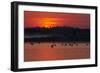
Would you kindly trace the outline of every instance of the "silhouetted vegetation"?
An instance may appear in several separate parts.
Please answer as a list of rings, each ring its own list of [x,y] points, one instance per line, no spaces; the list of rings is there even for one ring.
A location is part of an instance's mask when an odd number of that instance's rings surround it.
[[[90,29],[83,29],[68,27],[59,27],[47,28],[43,28],[37,27],[35,28],[25,28],[24,31],[25,41],[90,41]]]

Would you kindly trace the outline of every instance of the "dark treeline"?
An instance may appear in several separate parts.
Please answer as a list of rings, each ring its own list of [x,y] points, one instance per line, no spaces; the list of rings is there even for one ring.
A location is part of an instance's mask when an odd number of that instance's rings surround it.
[[[29,36],[40,35],[38,36],[43,35],[48,35],[48,37],[42,37],[42,36],[39,38],[25,38],[25,41],[90,41],[90,29],[82,29],[78,28],[66,27],[59,27],[47,28],[43,28],[37,27],[35,28],[25,28],[24,31],[24,35],[27,36],[28,35]]]

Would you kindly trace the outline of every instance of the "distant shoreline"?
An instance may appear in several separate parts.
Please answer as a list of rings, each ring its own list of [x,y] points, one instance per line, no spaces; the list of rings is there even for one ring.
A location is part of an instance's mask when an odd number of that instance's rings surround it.
[[[56,41],[60,42],[64,42],[69,41],[67,42],[72,41],[84,41],[82,42],[86,41],[90,41],[90,29],[84,29],[69,27],[60,27],[46,28],[42,28],[36,27],[38,28],[28,28],[26,29],[25,27],[24,32],[24,41],[26,42],[30,42],[28,41],[33,42],[31,41],[35,42],[39,42],[37,41],[42,42],[47,42],[45,41],[49,42],[52,41],[52,42]]]
[[[24,42],[29,42],[42,43],[48,42],[53,43],[88,43],[86,42],[90,43],[90,41],[44,41],[46,40],[42,41],[38,41],[26,40],[28,41],[24,40]]]

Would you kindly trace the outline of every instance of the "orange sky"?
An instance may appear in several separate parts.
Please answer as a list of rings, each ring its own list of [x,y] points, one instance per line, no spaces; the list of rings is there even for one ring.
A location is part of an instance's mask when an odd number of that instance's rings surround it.
[[[29,11],[24,11],[24,24],[25,28],[41,27],[46,27],[47,28],[61,26],[71,27],[82,28],[89,28],[90,26],[90,14],[84,14],[80,13],[82,14],[76,13],[65,13],[51,12],[43,12]]]

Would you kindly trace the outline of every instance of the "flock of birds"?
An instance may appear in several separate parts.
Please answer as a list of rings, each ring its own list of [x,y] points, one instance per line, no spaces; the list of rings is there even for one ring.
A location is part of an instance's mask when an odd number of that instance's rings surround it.
[[[76,42],[72,43],[61,43],[62,46],[69,46],[73,47],[74,45],[78,46],[78,43],[74,43]],[[57,43],[53,43],[52,45],[51,43],[51,48],[58,46],[55,44]],[[34,43],[32,42],[29,43],[32,45],[34,45]],[[86,43],[86,47],[87,46],[90,44]],[[41,44],[39,41],[38,44]]]

